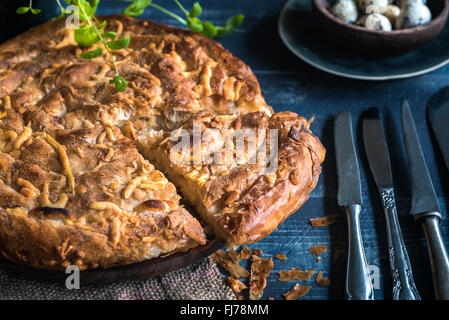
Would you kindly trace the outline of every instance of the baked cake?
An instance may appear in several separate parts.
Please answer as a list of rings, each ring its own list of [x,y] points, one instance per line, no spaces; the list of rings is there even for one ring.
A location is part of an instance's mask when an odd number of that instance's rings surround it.
[[[89,61],[76,56],[81,50],[74,41],[73,29],[66,29],[64,20],[50,21],[0,45],[0,252],[6,258],[14,262],[44,269],[60,269],[75,263],[81,269],[124,265],[192,248],[206,243],[205,227],[231,247],[257,241],[270,234],[287,217],[294,212],[305,202],[317,183],[325,153],[323,146],[309,129],[310,122],[292,112],[275,113],[262,97],[258,83],[250,68],[215,41],[189,31],[121,15],[103,17],[108,23],[107,30],[116,31],[119,37],[131,35],[130,47],[114,52],[120,74],[128,81],[128,89],[118,93],[108,81],[116,75],[112,62],[106,54]],[[250,161],[252,155],[249,147],[238,160],[219,164],[175,161],[176,145],[172,138],[173,133],[180,131],[191,133],[197,123],[201,129],[215,129],[214,133],[233,132],[239,129],[276,129],[278,154],[276,170],[268,172],[266,163]],[[203,134],[203,147],[217,153],[226,140],[224,136]],[[258,139],[270,146],[271,132]],[[190,159],[193,155],[188,150],[181,155],[181,159]],[[244,145],[250,144],[249,138],[244,138]],[[184,202],[194,209],[187,211]]]

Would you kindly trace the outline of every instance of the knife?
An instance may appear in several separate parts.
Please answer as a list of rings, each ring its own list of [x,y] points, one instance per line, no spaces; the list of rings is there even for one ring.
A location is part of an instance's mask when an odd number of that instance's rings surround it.
[[[402,236],[397,214],[389,155],[384,133],[378,109],[372,109],[363,120],[363,136],[364,144],[370,168],[379,191],[386,220],[388,247],[391,273],[393,278],[393,300],[419,300],[420,298],[413,279],[412,271],[408,255]]]
[[[444,159],[447,167],[449,170],[449,129],[448,125],[449,121],[449,86],[447,86],[438,91],[430,100],[427,108],[427,112],[428,118],[434,134],[437,140]]]
[[[335,129],[334,133],[338,183],[338,205],[343,208],[346,214],[348,226],[348,256],[346,276],[345,292],[347,300],[374,300],[374,294],[365,256],[360,228],[359,216],[360,214],[362,201],[361,192],[361,186],[358,163],[353,140],[352,127],[350,113],[344,110],[338,114],[335,120]]]
[[[411,179],[412,197],[412,204],[410,212],[418,222],[422,223],[430,256],[435,295],[438,300],[449,300],[449,261],[446,249],[440,233],[439,223],[442,219],[440,208],[438,202],[424,158],[412,115],[407,101],[404,101],[402,107],[402,125]]]

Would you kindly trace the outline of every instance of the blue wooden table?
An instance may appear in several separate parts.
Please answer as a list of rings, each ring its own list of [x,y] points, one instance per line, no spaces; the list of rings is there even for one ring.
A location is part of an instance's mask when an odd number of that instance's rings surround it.
[[[205,8],[202,17],[215,23],[223,23],[227,17],[235,13],[244,13],[246,17],[244,24],[232,35],[218,40],[228,49],[250,66],[258,78],[266,100],[276,111],[291,110],[307,117],[316,117],[311,128],[328,150],[318,185],[305,205],[288,219],[271,236],[249,247],[263,250],[263,257],[271,257],[277,253],[284,253],[289,259],[285,262],[274,259],[274,268],[268,280],[263,298],[283,299],[281,295],[290,289],[296,282],[279,282],[277,272],[295,267],[321,270],[333,281],[330,288],[320,288],[311,280],[312,289],[304,299],[342,299],[344,295],[346,235],[346,224],[344,219],[329,227],[312,228],[307,219],[335,213],[339,210],[336,201],[337,188],[333,138],[333,118],[341,109],[351,110],[354,126],[357,130],[356,139],[360,161],[363,198],[363,209],[361,217],[362,232],[367,258],[371,265],[378,267],[379,279],[375,292],[375,299],[391,299],[391,283],[386,242],[385,221],[378,197],[361,144],[359,116],[365,109],[376,105],[382,112],[390,150],[398,204],[398,212],[405,242],[409,252],[417,287],[423,299],[434,299],[427,249],[422,230],[407,213],[410,205],[410,195],[408,171],[400,124],[400,102],[407,97],[412,109],[428,166],[443,213],[447,213],[449,202],[449,173],[445,167],[435,142],[431,137],[425,115],[425,107],[430,97],[440,88],[449,84],[449,65],[431,73],[410,79],[380,82],[371,82],[346,79],[326,74],[309,66],[290,53],[282,43],[277,33],[277,22],[284,0],[203,0],[202,4]],[[103,0],[99,14],[109,14],[121,12],[125,5],[112,0]],[[154,10],[147,10],[142,17],[159,22],[180,26],[176,21]],[[330,246],[324,256],[320,263],[307,250],[317,244]],[[449,246],[448,218],[441,223],[443,236]],[[44,20],[57,15],[57,10],[45,10],[38,19]],[[177,10],[171,1],[154,0],[169,8]],[[36,8],[42,3],[49,7],[54,1],[37,1]],[[194,1],[184,0],[188,8]],[[25,28],[22,22],[17,28]]]

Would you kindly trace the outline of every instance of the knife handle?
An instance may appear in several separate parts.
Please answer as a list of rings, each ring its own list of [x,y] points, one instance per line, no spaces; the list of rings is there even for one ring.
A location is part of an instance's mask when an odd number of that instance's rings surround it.
[[[421,300],[414,282],[411,266],[406,248],[403,239],[401,230],[398,219],[393,188],[380,189],[381,198],[386,220],[390,267],[393,280],[393,300]]]
[[[446,249],[440,233],[439,222],[439,218],[436,216],[429,216],[421,220],[422,227],[423,227],[430,257],[434,287],[436,300],[449,300],[449,261]]]
[[[344,209],[347,217],[348,227],[348,255],[346,279],[346,284],[345,288],[346,292],[346,298],[349,300],[374,300],[374,295],[371,278],[369,274],[365,255],[363,245],[360,228],[359,217],[361,209],[360,205],[353,204],[344,206]]]

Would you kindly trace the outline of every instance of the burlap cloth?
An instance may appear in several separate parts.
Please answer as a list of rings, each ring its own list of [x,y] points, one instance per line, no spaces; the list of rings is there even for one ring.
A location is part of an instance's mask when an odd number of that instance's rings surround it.
[[[0,264],[0,300],[22,299],[31,300],[123,300],[137,300],[148,299],[153,300],[176,299],[196,299],[200,300],[209,299],[217,299],[226,300],[235,299],[235,295],[223,282],[223,277],[215,264],[208,257],[197,263],[182,269],[154,278],[140,281],[109,284],[83,286],[81,281],[81,288],[68,290],[63,283],[58,283],[40,279],[14,270],[7,266]]]

